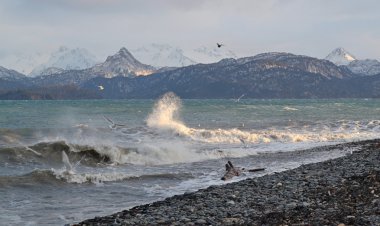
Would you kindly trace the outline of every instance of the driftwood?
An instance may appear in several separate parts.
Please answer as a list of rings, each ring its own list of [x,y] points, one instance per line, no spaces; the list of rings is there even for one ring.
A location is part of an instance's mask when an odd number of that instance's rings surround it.
[[[248,170],[244,168],[238,167],[234,167],[232,163],[229,160],[228,163],[225,165],[226,169],[226,173],[224,175],[221,179],[222,180],[227,180],[231,179],[235,176],[240,176],[242,172],[253,172],[262,171],[266,169],[264,168],[248,169]]]

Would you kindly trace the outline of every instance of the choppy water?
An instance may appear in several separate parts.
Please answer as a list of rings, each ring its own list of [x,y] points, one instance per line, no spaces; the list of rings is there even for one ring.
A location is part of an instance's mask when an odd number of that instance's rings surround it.
[[[274,155],[266,156],[262,153],[276,153],[328,144],[367,139],[378,138],[380,130],[380,100],[365,99],[313,100],[252,100],[242,99],[238,102],[231,100],[181,100],[170,93],[159,100],[100,100],[78,101],[0,101],[0,222],[9,225],[65,224],[112,213],[140,204],[225,182],[220,180],[227,160],[245,168],[267,167],[266,172],[241,177],[236,180],[296,167],[302,164],[336,157],[345,154],[343,150],[296,155],[278,158]],[[120,125],[114,127],[109,121]]]

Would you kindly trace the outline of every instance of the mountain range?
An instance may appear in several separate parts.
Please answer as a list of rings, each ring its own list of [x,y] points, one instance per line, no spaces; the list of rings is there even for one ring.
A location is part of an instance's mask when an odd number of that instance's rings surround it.
[[[156,44],[154,43],[149,45],[140,47],[132,50],[131,51],[138,60],[159,68],[162,67],[182,67],[198,63],[184,54],[184,50],[180,49],[181,48],[171,46],[166,44]]]
[[[339,66],[344,65],[350,70],[354,73],[360,75],[375,75],[380,73],[380,62],[374,59],[366,59],[362,60],[358,59],[351,54],[343,48],[338,48],[334,50],[325,58],[325,59],[330,61]]]
[[[182,57],[184,63],[188,61],[189,65],[181,67],[169,67],[159,68],[142,63],[129,51],[123,47],[116,53],[108,57],[105,61],[86,68],[71,68],[65,69],[54,64],[44,70],[51,70],[35,77],[26,76],[13,70],[0,67],[0,99],[51,99],[132,98],[155,98],[171,90],[183,98],[236,98],[244,94],[246,98],[364,98],[380,97],[380,79],[379,62],[375,60],[358,60],[342,48],[334,50],[326,59],[319,59],[311,57],[277,52],[259,54],[251,57],[237,58],[226,58],[214,63],[196,63]],[[162,56],[169,52],[184,53],[179,50],[157,45],[152,47],[162,51]],[[68,51],[62,48],[62,52]],[[138,51],[146,51],[142,49]],[[207,49],[203,49],[207,53]]]
[[[26,75],[34,77],[41,75],[45,75],[57,73],[57,70],[77,70],[89,68],[101,62],[100,57],[97,57],[85,48],[79,48],[71,49],[62,45],[61,47],[51,53],[39,53],[27,55],[25,54],[14,54],[1,59],[0,64],[2,66],[14,69]],[[166,67],[181,67],[199,63],[213,63],[225,58],[237,58],[236,54],[224,47],[220,48],[215,47],[213,48],[204,46],[193,49],[187,50],[167,44],[162,44],[154,43],[130,50],[131,54],[139,61],[157,68]]]
[[[96,57],[84,48],[80,48],[70,49],[66,47],[61,46],[57,51],[53,52],[47,61],[35,67],[29,74],[29,75],[33,76],[53,74],[63,70],[74,70],[85,69],[94,66],[97,62]]]

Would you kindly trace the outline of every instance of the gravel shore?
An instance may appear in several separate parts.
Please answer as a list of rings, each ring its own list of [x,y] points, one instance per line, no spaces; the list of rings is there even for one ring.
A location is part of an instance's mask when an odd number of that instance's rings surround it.
[[[380,225],[380,140],[370,140],[332,146],[320,147],[318,149],[340,148],[344,149],[355,147],[357,151],[343,157],[322,162],[304,165],[295,169],[245,180],[220,186],[214,186],[191,193],[171,197],[151,204],[143,205],[108,216],[86,220],[76,225]]]

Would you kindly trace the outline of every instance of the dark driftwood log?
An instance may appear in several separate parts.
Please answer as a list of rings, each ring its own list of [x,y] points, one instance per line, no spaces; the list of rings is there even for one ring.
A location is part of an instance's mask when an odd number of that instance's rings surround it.
[[[257,168],[255,169],[249,169],[248,172],[252,172],[263,171],[266,169],[264,168]]]
[[[265,168],[259,168],[246,170],[245,168],[235,167],[233,165],[229,160],[228,163],[225,165],[227,173],[226,171],[225,175],[220,179],[223,180],[228,180],[234,177],[235,176],[240,176],[242,172],[246,171],[250,172],[254,172],[261,171],[265,170]]]

